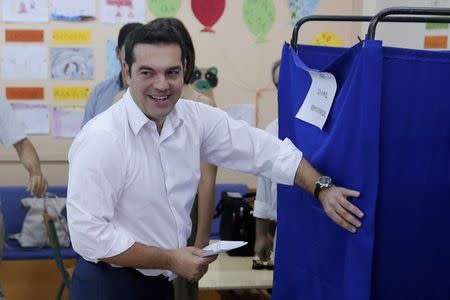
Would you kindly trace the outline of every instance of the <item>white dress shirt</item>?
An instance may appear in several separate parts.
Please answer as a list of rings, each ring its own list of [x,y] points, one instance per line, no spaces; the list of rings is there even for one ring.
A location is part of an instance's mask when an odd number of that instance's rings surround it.
[[[223,111],[201,103],[180,99],[165,120],[161,133],[157,132],[156,124],[147,118],[135,103],[128,90],[121,100],[86,124],[75,139],[69,151],[69,174],[67,208],[68,221],[73,247],[86,260],[95,262],[101,258],[115,256],[125,251],[136,242],[166,249],[184,248],[191,229],[190,213],[200,178],[200,160],[206,160],[216,165],[256,175],[262,175],[284,184],[292,184],[302,155],[288,139],[281,141],[259,129],[247,126],[244,122],[233,120]],[[168,270],[138,269],[142,274],[154,276],[164,274],[172,279],[177,276]]]
[[[258,218],[272,220],[277,221],[277,183],[272,181],[268,178],[260,176],[257,180],[257,189],[256,198],[255,198],[253,215]],[[278,119],[276,119],[267,126],[265,130],[270,134],[278,138]]]
[[[0,97],[0,143],[6,146],[10,146],[18,142],[26,137],[24,130],[23,124],[18,121],[9,103],[4,99]]]

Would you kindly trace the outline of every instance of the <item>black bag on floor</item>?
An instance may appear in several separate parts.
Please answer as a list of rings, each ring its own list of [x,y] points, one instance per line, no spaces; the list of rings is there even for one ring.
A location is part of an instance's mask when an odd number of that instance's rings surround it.
[[[221,215],[220,230],[220,236],[221,240],[238,241],[247,241],[246,245],[239,248],[228,251],[227,253],[232,256],[254,256],[255,232],[255,220],[253,216],[253,208],[250,204],[250,200],[255,196],[255,193],[249,193],[244,195],[234,192],[222,192],[221,199],[216,208],[215,218]]]

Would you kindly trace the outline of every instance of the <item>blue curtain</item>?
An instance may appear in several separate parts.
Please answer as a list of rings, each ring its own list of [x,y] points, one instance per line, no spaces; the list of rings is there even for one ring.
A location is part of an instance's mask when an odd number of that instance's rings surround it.
[[[279,185],[277,248],[273,299],[450,299],[450,218],[445,215],[450,209],[450,98],[447,91],[450,86],[450,53],[408,50],[383,47],[380,41],[366,41],[348,49],[317,47],[302,47],[296,52],[287,44],[283,48],[279,87],[279,116],[280,138],[288,137],[302,150],[305,156],[319,171],[332,177],[336,184],[361,191],[361,197],[352,201],[365,212],[362,229],[356,234],[347,233],[329,219],[318,202],[299,188]],[[304,66],[334,74],[338,84],[335,100],[323,130],[295,118],[311,83],[311,79]]]

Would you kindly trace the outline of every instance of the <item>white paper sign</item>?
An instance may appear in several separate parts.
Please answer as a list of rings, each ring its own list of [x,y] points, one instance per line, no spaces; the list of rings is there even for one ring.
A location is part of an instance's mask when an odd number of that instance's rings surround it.
[[[22,80],[33,79],[48,79],[48,46],[42,46],[4,45],[2,50],[1,69],[1,74],[4,79]]]
[[[48,0],[3,0],[3,9],[2,13],[3,17],[3,21],[8,22],[48,22],[49,18],[48,7]]]
[[[336,79],[332,74],[325,72],[320,72],[309,70],[308,71],[312,79],[312,83],[303,103],[296,115],[297,118],[313,125],[321,129],[322,129],[326,121],[333,102],[337,87]]]
[[[17,118],[24,126],[26,134],[49,134],[49,112],[48,105],[43,103],[31,103],[15,102],[10,104],[14,111]]]

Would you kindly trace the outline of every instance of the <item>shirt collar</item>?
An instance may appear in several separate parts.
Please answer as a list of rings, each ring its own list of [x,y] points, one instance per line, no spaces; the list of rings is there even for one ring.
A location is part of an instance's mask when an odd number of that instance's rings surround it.
[[[139,131],[150,121],[146,115],[145,115],[134,101],[132,97],[129,89],[128,88],[125,94],[124,93],[123,99],[125,106],[127,114],[129,124],[135,135],[138,135]],[[178,107],[177,109],[178,102],[173,109],[166,118],[163,128],[163,131],[168,131],[169,134],[173,133],[183,122],[182,118],[180,117]]]

